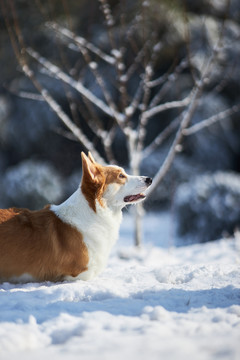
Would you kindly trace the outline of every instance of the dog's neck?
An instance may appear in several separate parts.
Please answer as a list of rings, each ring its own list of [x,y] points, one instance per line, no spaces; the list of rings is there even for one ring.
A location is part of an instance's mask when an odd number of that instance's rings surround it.
[[[82,192],[80,187],[65,201],[59,205],[51,205],[50,209],[63,221],[77,228],[79,231],[84,232],[88,231],[90,226],[91,226],[95,223],[101,224],[106,227],[110,221],[111,227],[114,226],[119,228],[122,218],[122,214],[121,207],[113,207],[101,206],[96,200],[96,212],[90,207],[85,197]]]

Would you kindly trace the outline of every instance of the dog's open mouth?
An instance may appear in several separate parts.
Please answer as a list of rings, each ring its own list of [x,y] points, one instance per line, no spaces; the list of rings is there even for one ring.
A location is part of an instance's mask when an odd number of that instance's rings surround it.
[[[142,193],[139,194],[131,195],[124,197],[124,202],[133,202],[137,201],[141,199],[141,200],[145,198],[146,196]]]

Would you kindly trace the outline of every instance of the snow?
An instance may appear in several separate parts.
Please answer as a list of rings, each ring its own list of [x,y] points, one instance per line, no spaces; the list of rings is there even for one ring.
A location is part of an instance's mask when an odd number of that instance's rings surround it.
[[[117,49],[112,49],[111,52],[111,56],[112,54],[115,58],[120,59],[121,57],[121,51]]]
[[[67,356],[68,360],[81,358],[85,360],[102,359],[154,359],[230,359],[234,360],[240,357],[240,235],[236,234],[234,238],[186,246],[179,246],[179,241],[174,234],[174,221],[168,213],[158,214],[148,214],[144,224],[145,242],[143,247],[137,251],[132,245],[132,219],[127,212],[124,217],[119,241],[113,251],[106,269],[98,278],[88,282],[83,281],[56,283],[0,284],[0,360],[25,359],[62,359]]]
[[[89,65],[92,70],[96,70],[98,66],[99,65],[95,62],[93,61],[89,63]]]

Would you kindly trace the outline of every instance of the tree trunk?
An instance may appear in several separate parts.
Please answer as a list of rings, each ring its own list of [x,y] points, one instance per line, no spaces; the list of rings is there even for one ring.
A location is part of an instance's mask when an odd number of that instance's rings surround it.
[[[140,247],[142,243],[142,222],[143,212],[144,212],[142,203],[136,205],[133,209],[134,213],[134,238],[135,246]],[[140,164],[138,154],[135,148],[135,143],[132,138],[129,142],[131,145],[130,150],[131,162],[130,160],[131,171],[134,176],[139,176],[140,169]]]
[[[143,209],[143,205],[138,203],[134,209],[135,215],[135,232],[134,236],[135,240],[135,246],[140,247],[142,243],[142,227]]]

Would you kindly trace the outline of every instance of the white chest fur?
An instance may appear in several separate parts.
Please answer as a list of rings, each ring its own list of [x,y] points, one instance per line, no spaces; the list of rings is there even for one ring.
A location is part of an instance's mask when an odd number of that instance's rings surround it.
[[[77,278],[84,280],[88,280],[96,276],[105,268],[111,249],[117,240],[119,232],[119,229],[122,218],[122,213],[120,209],[114,211],[108,208],[104,208],[97,203],[95,212],[89,207],[88,203],[80,189],[78,189],[72,196],[63,203],[57,206],[52,204],[51,210],[63,221],[75,227],[83,235],[83,239],[88,249],[89,259],[88,270],[80,274]],[[66,281],[72,279],[71,277],[66,277]]]

